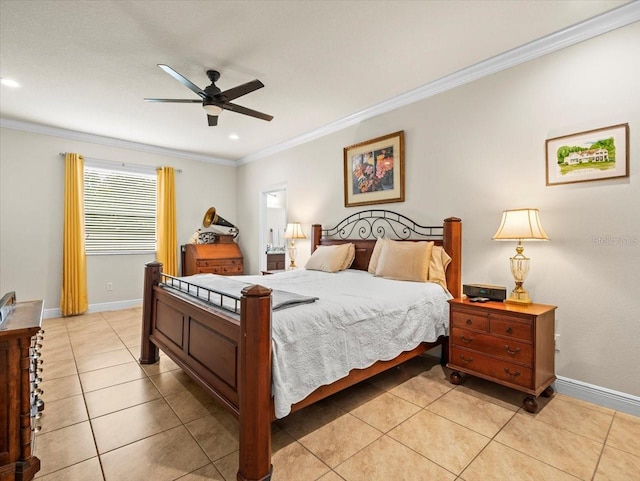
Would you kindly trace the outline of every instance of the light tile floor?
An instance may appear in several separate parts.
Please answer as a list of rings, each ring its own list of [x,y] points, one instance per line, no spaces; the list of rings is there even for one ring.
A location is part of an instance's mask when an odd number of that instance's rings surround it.
[[[434,359],[425,355],[276,422],[273,426],[273,481],[456,481],[625,481],[640,480],[640,418],[556,394],[550,399],[540,398],[541,409],[534,416],[521,410],[522,393],[471,377],[463,386],[452,386],[447,380],[447,372]],[[238,423],[163,354],[157,365],[138,365],[141,309],[130,309],[43,321],[45,336],[42,350],[45,406],[42,431],[36,438],[35,454],[41,459],[40,481],[197,481],[202,480],[235,481],[238,461]]]

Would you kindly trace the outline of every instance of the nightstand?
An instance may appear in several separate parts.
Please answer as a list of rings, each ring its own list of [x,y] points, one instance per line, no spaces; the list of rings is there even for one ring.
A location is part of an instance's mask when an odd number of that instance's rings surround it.
[[[455,385],[463,382],[461,372],[483,378],[529,394],[523,401],[523,407],[526,411],[534,413],[539,408],[535,398],[541,395],[548,397],[554,393],[550,385],[555,380],[554,357],[555,306],[537,304],[519,305],[497,302],[475,303],[465,298],[450,299],[450,311],[449,362],[447,366],[453,370],[449,380]]]

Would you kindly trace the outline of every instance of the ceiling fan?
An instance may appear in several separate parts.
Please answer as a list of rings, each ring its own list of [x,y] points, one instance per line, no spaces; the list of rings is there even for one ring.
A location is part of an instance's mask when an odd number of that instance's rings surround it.
[[[224,110],[228,110],[260,119],[268,121],[272,120],[273,116],[265,114],[230,102],[237,98],[264,87],[264,84],[257,79],[224,91],[222,91],[214,84],[220,77],[220,73],[215,70],[207,70],[207,76],[211,81],[211,85],[202,90],[190,81],[167,65],[162,64],[158,64],[159,67],[192,91],[202,98],[198,100],[192,99],[169,99],[145,98],[144,100],[148,102],[193,103],[201,103],[207,115],[209,126],[216,126],[218,121],[219,114]]]

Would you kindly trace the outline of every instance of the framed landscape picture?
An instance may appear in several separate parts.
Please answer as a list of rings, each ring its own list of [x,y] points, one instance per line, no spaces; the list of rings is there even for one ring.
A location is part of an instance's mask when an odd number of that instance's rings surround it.
[[[394,133],[349,146],[344,148],[344,190],[345,206],[350,207],[404,201],[404,131]]]
[[[546,186],[570,183],[609,179],[629,176],[629,127],[626,123],[550,139],[546,139]]]

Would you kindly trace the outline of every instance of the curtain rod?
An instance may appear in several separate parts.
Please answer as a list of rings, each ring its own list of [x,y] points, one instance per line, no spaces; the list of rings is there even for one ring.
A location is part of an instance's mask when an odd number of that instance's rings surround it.
[[[128,164],[120,162],[98,159],[91,158],[85,157],[85,159],[90,160],[109,163],[115,164],[119,165],[123,167],[143,167],[154,168],[154,169],[157,167],[143,165],[139,164]],[[67,153],[61,152],[59,154],[60,157],[65,157]],[[173,170],[177,173],[182,173],[182,169],[175,169]]]

